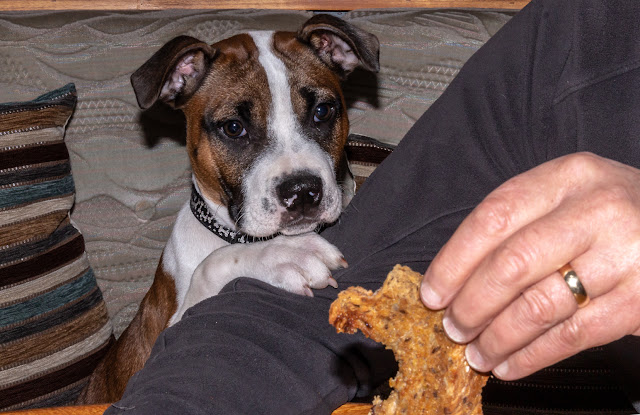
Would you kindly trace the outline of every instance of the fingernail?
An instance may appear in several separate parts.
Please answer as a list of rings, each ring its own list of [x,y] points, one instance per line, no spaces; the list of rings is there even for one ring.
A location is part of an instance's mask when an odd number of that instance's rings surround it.
[[[465,338],[461,331],[459,331],[451,321],[451,320],[448,316],[444,316],[442,322],[444,329],[449,338],[453,341],[457,343],[464,343]]]
[[[421,294],[422,302],[428,307],[433,309],[437,309],[441,308],[442,298],[440,295],[433,290],[428,282],[423,280],[421,287]]]
[[[468,364],[474,369],[480,372],[484,372],[487,371],[486,366],[486,361],[479,351],[474,343],[472,343],[466,346],[465,355]]]
[[[509,373],[509,365],[508,361],[504,361],[493,369],[493,372],[495,376],[501,379],[506,379]]]

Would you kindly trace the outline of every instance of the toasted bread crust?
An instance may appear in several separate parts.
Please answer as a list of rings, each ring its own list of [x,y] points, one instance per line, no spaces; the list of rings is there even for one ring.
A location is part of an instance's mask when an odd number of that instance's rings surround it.
[[[453,343],[446,335],[442,326],[443,311],[431,311],[421,303],[419,292],[422,275],[406,267],[397,265],[389,274],[383,286],[374,293],[359,287],[351,287],[340,293],[330,308],[329,322],[335,326],[338,332],[354,333],[359,329],[368,337],[383,344],[394,352],[399,368],[396,378],[390,379],[390,386],[394,389],[386,400],[375,397],[371,414],[378,415],[405,414],[409,415],[416,414],[482,415],[481,391],[487,380],[488,376],[476,372],[467,365],[464,354],[464,346]]]

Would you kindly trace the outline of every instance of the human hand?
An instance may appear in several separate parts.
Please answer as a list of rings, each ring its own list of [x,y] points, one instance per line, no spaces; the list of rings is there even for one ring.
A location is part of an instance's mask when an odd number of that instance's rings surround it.
[[[499,379],[510,380],[521,378],[588,348],[608,343],[628,334],[640,335],[640,170],[587,153],[578,153],[550,161],[511,179],[487,196],[464,221],[434,259],[426,273],[421,288],[423,303],[433,309],[447,308],[443,321],[446,332],[455,342],[468,343],[466,353],[469,364],[479,371],[492,371]],[[580,308],[558,269],[570,261],[591,299],[586,307]]]

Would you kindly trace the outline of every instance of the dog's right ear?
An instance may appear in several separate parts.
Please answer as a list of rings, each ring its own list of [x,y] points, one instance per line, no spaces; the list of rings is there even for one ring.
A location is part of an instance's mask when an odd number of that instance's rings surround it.
[[[207,72],[211,61],[215,58],[216,50],[209,45],[197,39],[187,36],[179,36],[168,42],[137,70],[131,75],[131,81],[139,106],[144,109],[151,107],[159,99],[177,108],[183,105],[199,87]]]

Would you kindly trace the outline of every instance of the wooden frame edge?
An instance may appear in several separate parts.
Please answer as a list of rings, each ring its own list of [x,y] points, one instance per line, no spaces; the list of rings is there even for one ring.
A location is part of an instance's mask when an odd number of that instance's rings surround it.
[[[1,0],[0,5],[0,11],[55,10],[151,10],[174,9],[248,9],[252,8],[265,9],[314,10],[350,10],[368,8],[471,8],[517,10],[525,6],[529,0],[306,0],[257,0],[251,1],[243,0],[91,0]]]

